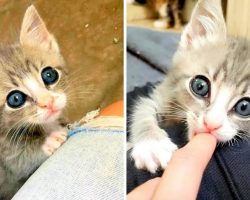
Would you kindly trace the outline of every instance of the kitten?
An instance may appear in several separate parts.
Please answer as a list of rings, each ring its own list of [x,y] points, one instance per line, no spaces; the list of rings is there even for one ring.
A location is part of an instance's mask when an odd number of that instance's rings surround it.
[[[131,4],[136,2],[140,4],[145,4],[152,10],[158,14],[159,19],[154,22],[154,26],[157,28],[170,28],[172,27],[179,28],[184,24],[183,21],[183,10],[185,2],[185,0],[126,0],[128,1],[126,2]]]
[[[65,91],[66,77],[67,72],[64,61],[61,55],[56,41],[53,36],[49,33],[45,25],[34,6],[30,6],[26,11],[22,25],[18,44],[9,45],[0,47],[0,112],[0,124],[1,128],[0,135],[0,199],[10,199],[34,171],[66,140],[67,134],[67,129],[63,126],[60,118],[62,111],[66,105],[67,99]]]
[[[241,137],[249,135],[250,125],[250,88],[249,84],[250,78],[250,42],[243,39],[227,36],[225,22],[223,16],[220,0],[199,0],[192,14],[191,20],[183,32],[179,46],[173,61],[173,67],[169,70],[168,75],[162,83],[158,85],[149,98],[140,98],[135,107],[132,120],[131,129],[131,138],[134,145],[131,155],[134,158],[136,167],[142,169],[146,169],[153,173],[160,168],[164,169],[167,165],[174,151],[178,148],[176,144],[171,141],[168,134],[161,127],[177,124],[181,122],[186,123],[187,129],[186,137],[189,141],[194,135],[204,132],[213,134],[217,138],[219,142],[226,142],[231,140],[237,136]]]

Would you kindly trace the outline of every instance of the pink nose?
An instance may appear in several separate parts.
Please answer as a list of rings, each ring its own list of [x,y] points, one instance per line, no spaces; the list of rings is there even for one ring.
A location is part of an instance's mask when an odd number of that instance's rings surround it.
[[[39,107],[46,109],[53,109],[54,99],[52,96],[42,96],[44,97],[40,97],[38,104]]]
[[[210,118],[204,117],[203,124],[204,122],[204,127],[206,128],[208,132],[211,132],[218,129],[222,127],[222,122],[218,120],[214,119],[212,120],[208,119]]]

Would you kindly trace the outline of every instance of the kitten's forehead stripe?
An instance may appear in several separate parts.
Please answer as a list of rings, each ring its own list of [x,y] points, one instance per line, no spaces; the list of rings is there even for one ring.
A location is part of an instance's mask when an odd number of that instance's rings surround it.
[[[35,72],[39,72],[39,68],[32,62],[27,59],[26,60],[26,66],[29,67],[29,71],[31,72],[32,71],[30,67],[31,67],[37,71]],[[42,66],[42,65],[41,64],[41,66]]]
[[[27,71],[31,72],[30,63],[30,62],[27,58],[25,61],[25,66],[27,67]]]
[[[9,78],[10,78],[12,84],[17,87],[19,86],[15,79],[13,79],[15,78],[10,76]]]
[[[248,82],[249,84],[250,78],[250,74],[246,74],[245,76],[241,77],[239,81],[237,82],[236,86],[237,88],[241,86],[242,84],[247,83],[249,86]]]
[[[221,69],[223,68],[219,67],[218,67],[214,73],[213,78],[214,81],[216,81],[219,74],[220,72],[221,74]]]
[[[228,75],[228,71],[227,64],[228,66],[227,58],[222,65],[222,67],[224,74],[224,78],[227,79]]]

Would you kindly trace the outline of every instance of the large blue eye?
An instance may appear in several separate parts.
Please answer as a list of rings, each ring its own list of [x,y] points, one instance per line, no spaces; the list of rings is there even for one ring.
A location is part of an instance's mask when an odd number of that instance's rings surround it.
[[[204,76],[199,75],[192,79],[190,83],[190,87],[193,93],[198,96],[203,97],[207,97],[209,93],[210,87],[210,83],[208,79]]]
[[[249,117],[250,115],[250,99],[248,98],[242,98],[242,99],[238,101],[234,108],[235,112],[239,115],[243,117]]]
[[[18,108],[24,105],[26,101],[27,96],[22,92],[18,90],[13,90],[15,91],[12,91],[8,94],[7,99],[7,103],[9,107],[14,108]]]
[[[41,73],[42,78],[45,84],[45,85],[49,85],[53,84],[58,80],[59,76],[58,72],[54,69],[52,67],[48,66],[49,67],[44,68]]]

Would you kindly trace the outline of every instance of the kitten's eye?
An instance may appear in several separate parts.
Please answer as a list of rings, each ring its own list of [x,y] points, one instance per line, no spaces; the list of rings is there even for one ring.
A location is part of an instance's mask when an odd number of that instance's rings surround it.
[[[15,91],[12,91],[8,94],[7,99],[7,103],[9,107],[14,108],[18,108],[24,105],[26,101],[27,96],[22,92],[18,90],[13,90]]]
[[[239,115],[243,117],[247,117],[250,116],[250,99],[248,98],[244,98],[239,101],[237,103],[234,108],[235,112]]]
[[[57,80],[58,80],[59,76],[58,72],[56,70],[49,66],[49,67],[44,68],[41,73],[42,78],[45,84],[48,85],[54,84]]]
[[[202,97],[207,97],[209,92],[210,87],[210,83],[208,79],[204,76],[199,75],[192,79],[190,83],[190,87],[191,89],[194,94]]]

